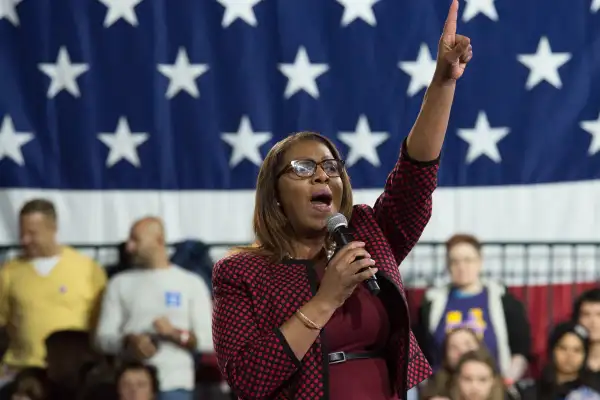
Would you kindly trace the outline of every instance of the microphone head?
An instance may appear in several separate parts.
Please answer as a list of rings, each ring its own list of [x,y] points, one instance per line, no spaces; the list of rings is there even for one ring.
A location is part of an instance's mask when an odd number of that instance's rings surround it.
[[[338,213],[331,215],[327,220],[327,229],[329,233],[333,233],[340,227],[347,227],[348,223],[347,219],[344,215],[340,213]]]

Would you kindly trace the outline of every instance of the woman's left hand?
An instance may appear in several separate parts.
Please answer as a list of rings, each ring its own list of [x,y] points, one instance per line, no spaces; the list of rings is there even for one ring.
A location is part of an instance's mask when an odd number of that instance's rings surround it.
[[[442,36],[439,41],[437,63],[435,74],[437,78],[443,82],[454,81],[458,80],[463,74],[466,68],[467,64],[471,59],[473,55],[469,37],[457,34],[458,0],[453,0],[448,15],[444,28]]]

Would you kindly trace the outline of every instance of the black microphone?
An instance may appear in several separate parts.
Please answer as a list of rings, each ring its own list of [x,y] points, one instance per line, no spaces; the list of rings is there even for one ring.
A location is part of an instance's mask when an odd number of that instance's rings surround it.
[[[338,250],[354,240],[352,233],[348,226],[348,222],[345,216],[340,212],[329,217],[327,221],[327,228],[338,248]],[[364,281],[371,294],[376,295],[380,292],[380,288],[378,284],[377,278],[374,274],[373,276]],[[356,258],[357,261],[364,258],[360,256]],[[367,268],[362,268],[359,272],[364,272]]]

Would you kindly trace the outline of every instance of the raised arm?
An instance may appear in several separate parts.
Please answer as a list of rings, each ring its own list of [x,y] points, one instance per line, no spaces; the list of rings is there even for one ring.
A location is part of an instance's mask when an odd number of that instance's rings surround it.
[[[376,218],[394,251],[396,260],[399,265],[419,239],[431,216],[432,208],[432,194],[437,185],[437,175],[440,155],[447,128],[457,80],[461,77],[472,56],[472,50],[469,38],[456,34],[458,7],[458,0],[453,0],[439,44],[437,67],[432,81],[425,94],[420,112],[413,127],[406,140],[402,142],[399,160],[387,179],[384,192],[377,201],[374,208]]]
[[[454,0],[451,5],[439,44],[436,69],[432,81],[425,94],[421,109],[407,140],[407,152],[416,161],[426,162],[439,158],[447,129],[457,81],[463,74],[467,64],[472,57],[472,49],[469,38],[456,34],[458,10],[458,0]]]

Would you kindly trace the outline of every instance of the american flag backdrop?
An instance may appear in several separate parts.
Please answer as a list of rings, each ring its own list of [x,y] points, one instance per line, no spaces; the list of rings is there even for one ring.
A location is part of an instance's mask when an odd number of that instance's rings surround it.
[[[0,0],[0,229],[0,244],[16,243],[16,213],[24,200],[44,194],[59,205],[62,241],[80,243],[114,243],[124,238],[133,219],[149,214],[163,215],[172,241],[195,236],[207,242],[248,242],[251,238],[250,226],[256,175],[264,155],[275,142],[293,131],[316,130],[334,139],[346,158],[358,202],[373,203],[396,159],[401,141],[411,129],[433,71],[437,44],[450,0]],[[457,230],[475,233],[484,240],[598,240],[600,223],[600,0],[465,0],[460,3],[458,31],[471,38],[475,56],[458,87],[443,156],[433,216],[422,240],[444,240]]]
[[[24,200],[39,196],[51,198],[58,206],[62,242],[86,244],[116,243],[126,238],[132,220],[152,213],[164,218],[170,242],[193,237],[209,242],[250,242],[255,180],[262,158],[275,142],[293,131],[314,130],[332,137],[345,156],[358,202],[373,204],[416,117],[433,71],[437,44],[451,0],[0,0],[0,245],[17,243],[16,216]],[[596,241],[600,240],[600,0],[460,0],[458,31],[471,38],[475,55],[458,86],[443,154],[433,216],[421,239],[440,242],[457,231],[471,232],[486,241]],[[548,263],[549,248],[517,248],[509,254],[510,274],[502,273],[496,254],[485,254],[485,271],[502,278],[528,305],[534,338],[544,338],[552,319],[568,315],[575,281],[580,290],[599,279],[600,259],[597,247],[578,246],[576,259],[568,245],[557,264]],[[414,286],[427,284],[408,278],[412,273],[443,272],[443,257],[431,258],[431,249],[416,247],[403,266],[404,278]],[[544,357],[544,339],[535,341],[534,352]],[[415,290],[410,302],[415,307],[422,291]]]

